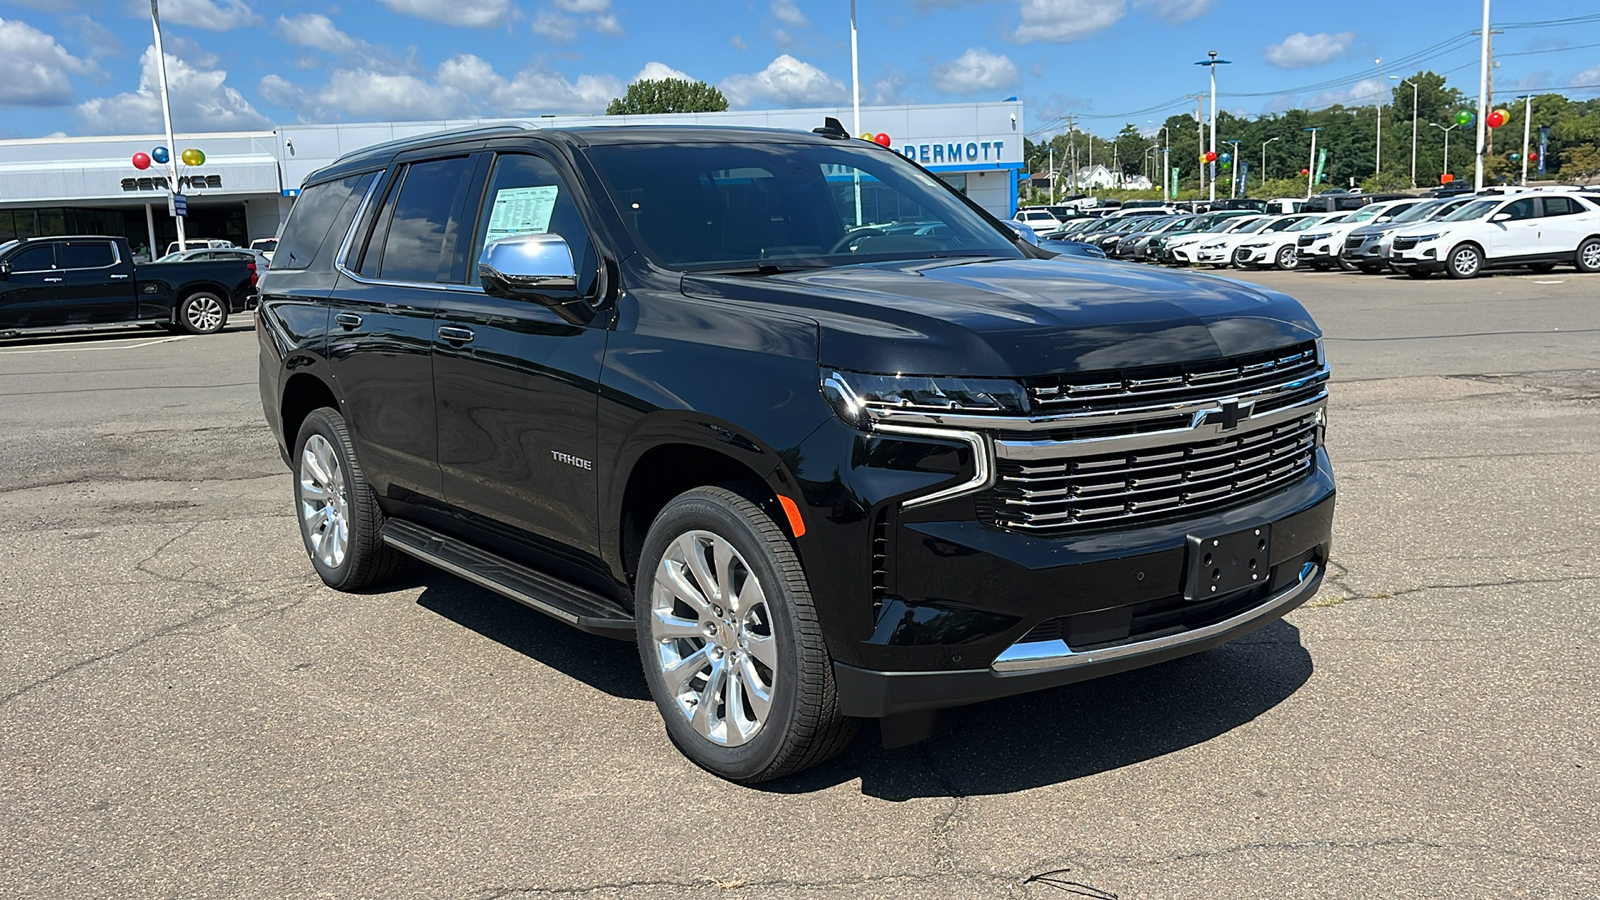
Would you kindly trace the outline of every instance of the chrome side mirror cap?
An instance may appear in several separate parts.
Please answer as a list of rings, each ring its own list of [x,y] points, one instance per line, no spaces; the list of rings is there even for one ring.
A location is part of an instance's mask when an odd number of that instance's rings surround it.
[[[577,276],[570,248],[562,236],[546,233],[531,233],[508,236],[486,244],[477,263],[479,280],[487,294],[506,299],[528,300],[546,306],[563,319],[574,324],[587,324],[594,316],[594,309],[581,297],[577,296]]]

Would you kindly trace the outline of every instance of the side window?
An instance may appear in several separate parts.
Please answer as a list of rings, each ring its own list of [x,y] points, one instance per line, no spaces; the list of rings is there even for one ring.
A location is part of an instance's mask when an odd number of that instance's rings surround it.
[[[21,251],[10,259],[12,271],[17,273],[24,272],[50,270],[55,268],[55,243],[46,243],[29,247]]]
[[[387,221],[380,216],[378,228],[383,228],[381,251],[375,256],[371,244],[361,272],[369,275],[375,263],[378,278],[389,281],[432,283],[448,281],[453,267],[456,238],[461,229],[455,218],[476,167],[476,161],[468,156],[415,163],[408,166],[403,181],[386,206]],[[375,230],[371,243],[376,245],[380,234]]]
[[[116,263],[116,257],[111,244],[103,241],[70,241],[59,245],[60,267],[64,269],[84,269],[110,267]]]
[[[1559,216],[1575,214],[1581,211],[1577,203],[1566,197],[1545,197],[1543,203],[1545,216]]]
[[[467,261],[467,281],[477,285],[477,261],[486,243],[516,234],[549,233],[561,236],[569,246],[578,276],[579,294],[588,295],[597,277],[598,261],[587,229],[568,186],[553,164],[538,155],[504,154],[498,157],[490,178]]]
[[[332,235],[336,248],[343,240],[361,200],[375,177],[375,172],[339,180],[320,183],[305,188],[300,195],[283,230],[279,250],[275,255],[276,269],[306,269],[324,243]]]
[[[1525,198],[1516,201],[1503,208],[1502,212],[1508,213],[1512,220],[1518,220],[1531,218],[1535,217],[1535,202],[1533,198]]]

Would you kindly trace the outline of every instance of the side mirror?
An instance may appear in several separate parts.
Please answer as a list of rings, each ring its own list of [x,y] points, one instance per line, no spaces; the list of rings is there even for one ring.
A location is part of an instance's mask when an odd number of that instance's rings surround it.
[[[1039,246],[1039,239],[1034,229],[1030,226],[1011,220],[1002,220],[1002,223],[1015,233],[1015,237],[1035,246]]]
[[[480,281],[487,294],[506,299],[529,300],[545,306],[566,321],[576,325],[585,325],[594,318],[594,309],[581,297],[577,296],[577,277],[570,249],[563,238],[554,234],[520,234],[490,242],[484,247],[477,264]]]
[[[1512,218],[1511,213],[1502,212],[1496,214],[1491,218],[1491,222],[1501,222],[1509,220]]]

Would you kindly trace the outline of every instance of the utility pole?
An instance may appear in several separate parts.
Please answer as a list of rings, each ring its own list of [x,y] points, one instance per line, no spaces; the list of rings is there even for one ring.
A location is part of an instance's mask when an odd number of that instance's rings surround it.
[[[1385,90],[1381,57],[1376,57],[1375,62],[1378,68],[1378,75],[1379,89],[1377,99],[1375,154],[1375,177],[1381,176],[1381,150],[1383,103],[1383,94]]]
[[[1068,151],[1070,156],[1070,164],[1071,172],[1070,181],[1072,194],[1078,194],[1077,176],[1078,172],[1078,157],[1076,144],[1075,123],[1075,117],[1068,115],[1069,141]]]
[[[1049,161],[1048,168],[1050,183],[1048,203],[1052,205],[1056,202],[1056,189],[1057,175],[1055,170],[1054,153],[1054,147],[1052,143],[1049,150]]]
[[[1480,69],[1480,87],[1478,103],[1475,182],[1475,190],[1480,191],[1484,188],[1488,130],[1486,121],[1488,111],[1491,50],[1490,49],[1490,0],[1483,0]]]
[[[1418,186],[1416,176],[1418,109],[1419,96],[1417,83],[1409,79],[1401,79],[1397,76],[1389,76],[1389,80],[1396,80],[1401,83],[1411,85],[1414,91],[1413,102],[1413,123],[1411,147],[1411,185],[1414,190]]]
[[[1203,106],[1204,94],[1196,94],[1195,98],[1197,102],[1197,111],[1195,115],[1198,137],[1200,162],[1199,166],[1200,178],[1200,189],[1203,193],[1206,187],[1206,166],[1203,158],[1206,153],[1204,126],[1204,111]]]
[[[1521,186],[1527,186],[1529,144],[1531,133],[1531,102],[1533,95],[1525,95],[1525,114],[1523,147],[1521,157],[1522,168],[1521,175]]]

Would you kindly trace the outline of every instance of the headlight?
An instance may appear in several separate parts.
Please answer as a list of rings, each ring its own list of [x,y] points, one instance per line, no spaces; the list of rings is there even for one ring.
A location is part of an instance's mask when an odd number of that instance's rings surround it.
[[[1331,232],[1324,233],[1317,233],[1306,235],[1307,238],[1313,241],[1324,239],[1331,236]]]
[[[896,410],[926,414],[991,415],[1023,415],[1027,409],[1024,390],[1019,383],[1005,379],[878,375],[827,370],[822,373],[821,386],[822,392],[841,419],[854,426],[859,426],[874,412],[889,414]]]
[[[1266,243],[1253,243],[1251,244],[1246,244],[1241,246],[1241,249],[1252,249],[1250,250],[1260,249],[1269,245]]]
[[[1224,242],[1220,241],[1214,241],[1212,242],[1201,245],[1201,249],[1215,249],[1224,246]]]
[[[1434,234],[1419,235],[1412,238],[1419,243],[1423,243],[1433,241],[1438,239],[1442,236],[1441,233],[1432,233]]]

